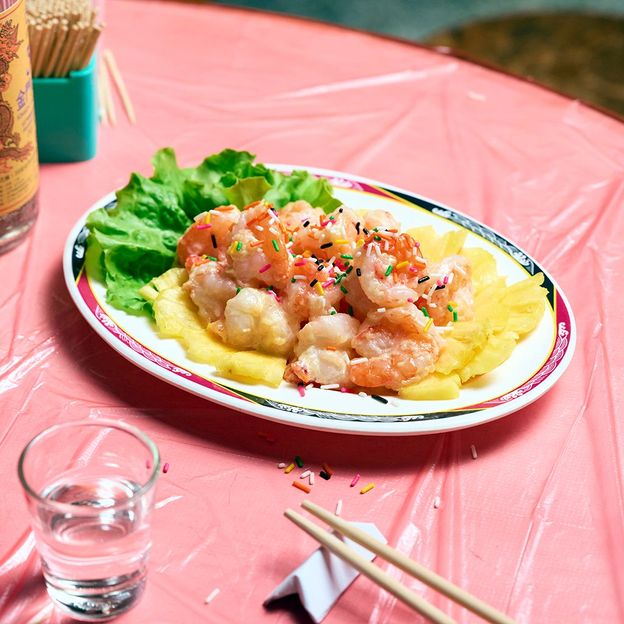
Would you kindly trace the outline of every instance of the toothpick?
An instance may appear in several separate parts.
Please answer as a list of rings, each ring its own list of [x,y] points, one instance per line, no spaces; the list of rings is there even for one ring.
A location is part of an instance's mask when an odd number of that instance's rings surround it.
[[[107,65],[123,104],[127,115],[131,123],[136,123],[136,118],[133,106],[126,88],[125,84],[117,66],[115,59],[111,50],[106,48],[103,53],[103,57]]]

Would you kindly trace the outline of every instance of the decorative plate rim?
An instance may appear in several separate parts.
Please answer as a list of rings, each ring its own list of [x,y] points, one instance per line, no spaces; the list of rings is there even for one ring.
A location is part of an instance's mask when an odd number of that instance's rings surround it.
[[[530,255],[494,229],[469,216],[442,203],[403,189],[367,178],[333,170],[287,164],[268,164],[273,168],[285,171],[305,169],[313,174],[333,180],[340,180],[360,188],[371,187],[372,193],[391,199],[391,194],[406,202],[415,204],[488,240],[508,256],[517,261],[516,253],[534,269],[539,269],[550,283],[553,297],[552,305],[555,312],[556,338],[542,365],[518,387],[494,400],[428,416],[416,413],[408,416],[371,417],[355,414],[333,414],[324,410],[303,410],[267,399],[262,399],[262,404],[248,398],[241,392],[214,381],[196,375],[138,342],[117,325],[100,307],[89,286],[87,294],[76,278],[76,262],[80,262],[80,271],[84,263],[85,242],[80,240],[87,215],[94,210],[115,200],[115,193],[110,193],[96,202],[79,218],[68,235],[63,254],[63,271],[66,284],[72,300],[87,322],[106,343],[132,363],[150,374],[186,391],[229,408],[266,419],[303,428],[351,434],[400,436],[439,433],[471,427],[490,422],[524,408],[550,390],[567,368],[572,358],[576,343],[576,324],[569,302],[554,279]],[[94,301],[86,301],[90,294]],[[304,415],[295,411],[308,411]]]

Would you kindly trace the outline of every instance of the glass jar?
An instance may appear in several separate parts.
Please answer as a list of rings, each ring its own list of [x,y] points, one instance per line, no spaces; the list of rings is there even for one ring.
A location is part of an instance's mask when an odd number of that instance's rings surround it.
[[[25,0],[0,0],[0,253],[13,248],[26,234],[36,219],[38,208],[39,167],[37,150],[35,117]]]

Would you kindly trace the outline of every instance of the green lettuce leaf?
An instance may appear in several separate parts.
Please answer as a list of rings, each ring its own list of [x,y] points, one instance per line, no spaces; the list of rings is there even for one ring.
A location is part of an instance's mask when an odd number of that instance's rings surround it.
[[[274,181],[272,187],[265,195],[265,199],[274,204],[277,210],[292,201],[305,200],[313,206],[322,208],[326,214],[332,213],[342,203],[333,197],[331,184],[324,178],[317,178],[305,170],[295,170],[289,175],[273,172]]]
[[[109,304],[132,314],[151,313],[151,304],[138,295],[138,290],[153,278],[175,265],[177,242],[197,214],[225,204],[234,204],[241,210],[251,202],[265,198],[279,209],[289,202],[303,199],[329,213],[341,204],[332,195],[331,185],[325,179],[318,179],[305,171],[294,171],[290,176],[268,169],[264,164],[254,163],[255,156],[248,152],[228,149],[208,157],[196,168],[179,168],[173,148],[167,148],[157,151],[152,160],[154,171],[150,179],[134,172],[128,184],[116,193],[117,205],[111,209],[98,209],[88,216],[86,224],[90,231],[86,259],[89,274],[104,281]]]
[[[227,198],[227,202],[235,205],[241,210],[246,206],[251,203],[262,199],[271,188],[265,177],[257,176],[247,178],[239,179],[231,186],[225,189],[224,193]]]

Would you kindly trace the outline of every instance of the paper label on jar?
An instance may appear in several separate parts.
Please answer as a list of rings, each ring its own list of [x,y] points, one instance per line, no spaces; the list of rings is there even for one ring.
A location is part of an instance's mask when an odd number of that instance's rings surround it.
[[[34,196],[38,188],[39,174],[34,106],[28,33],[26,21],[25,0],[18,0],[15,4],[0,14],[0,215],[19,209]]]

